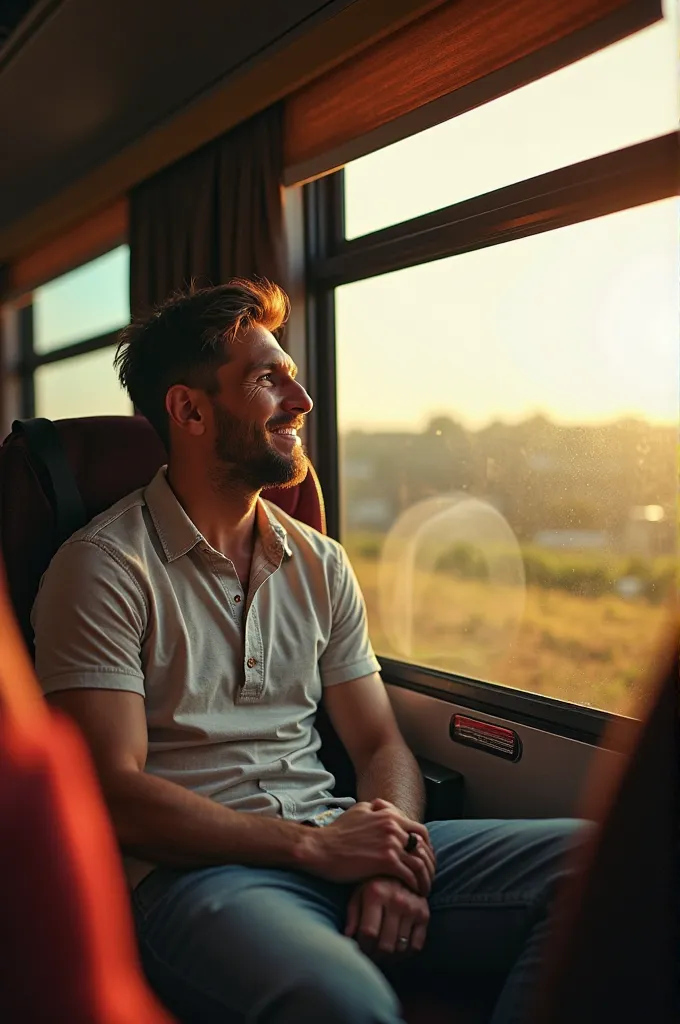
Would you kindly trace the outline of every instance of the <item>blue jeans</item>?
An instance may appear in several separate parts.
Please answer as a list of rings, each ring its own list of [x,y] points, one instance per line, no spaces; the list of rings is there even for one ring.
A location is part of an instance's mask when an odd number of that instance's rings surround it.
[[[157,869],[134,890],[133,903],[142,959],[148,979],[162,1001],[185,1024],[396,1024],[403,1020],[398,999],[383,973],[342,933],[351,886],[332,883],[299,872],[231,865],[188,871]],[[563,852],[587,833],[584,823],[573,819],[550,820],[465,820],[433,822],[428,827],[439,865],[430,897],[431,917],[425,948],[410,961],[419,971],[473,976],[482,972],[505,977],[491,1020],[493,1024],[516,1024],[524,1020],[548,925],[548,910],[555,885],[564,871]]]

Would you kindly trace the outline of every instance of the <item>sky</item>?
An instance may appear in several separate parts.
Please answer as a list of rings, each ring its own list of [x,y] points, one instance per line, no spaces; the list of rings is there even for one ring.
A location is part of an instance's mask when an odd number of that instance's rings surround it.
[[[632,414],[671,424],[678,422],[679,337],[678,205],[674,199],[346,286],[337,291],[338,403],[341,429],[419,430],[434,415],[447,414],[474,428],[497,418],[513,422],[539,411],[560,422],[598,422]],[[492,103],[356,161],[346,167],[346,233],[350,238],[537,174],[675,130],[678,120],[677,2],[666,2],[665,21]],[[128,320],[128,248],[122,247],[35,291],[35,346],[40,352],[118,328]],[[52,417],[130,411],[111,366],[112,351],[103,351],[69,364],[47,366],[36,373],[36,412]]]

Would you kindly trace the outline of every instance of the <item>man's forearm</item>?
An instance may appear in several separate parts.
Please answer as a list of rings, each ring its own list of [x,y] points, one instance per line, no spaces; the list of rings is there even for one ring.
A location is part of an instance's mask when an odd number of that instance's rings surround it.
[[[423,779],[416,760],[404,742],[386,744],[377,748],[365,765],[357,773],[357,792],[359,800],[370,801],[380,798],[391,802],[408,817],[422,822],[425,808],[425,793]]]
[[[140,771],[123,772],[104,783],[104,792],[119,842],[125,852],[149,861],[172,867],[201,867],[215,864],[236,863],[278,867],[303,867],[305,843],[309,830],[300,824],[262,815],[235,811],[168,781]]]

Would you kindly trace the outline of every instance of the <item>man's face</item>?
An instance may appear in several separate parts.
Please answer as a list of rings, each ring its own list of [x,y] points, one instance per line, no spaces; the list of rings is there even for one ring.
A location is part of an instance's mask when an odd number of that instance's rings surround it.
[[[229,362],[217,371],[220,391],[211,398],[214,422],[214,452],[218,478],[227,486],[237,481],[257,489],[272,486],[292,486],[303,481],[307,472],[307,458],[297,431],[303,426],[306,415],[311,411],[312,401],[300,384],[294,379],[298,370],[270,332],[261,327],[254,327],[239,336],[231,345]]]

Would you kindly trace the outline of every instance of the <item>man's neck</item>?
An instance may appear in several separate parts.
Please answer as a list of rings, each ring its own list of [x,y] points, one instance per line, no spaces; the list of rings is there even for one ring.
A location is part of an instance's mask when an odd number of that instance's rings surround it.
[[[167,473],[168,482],[184,510],[202,535],[212,547],[231,559],[236,564],[249,560],[253,550],[257,500],[260,493],[237,483],[227,489],[215,485],[205,472],[200,472],[197,467],[187,466],[180,467],[170,462]]]

